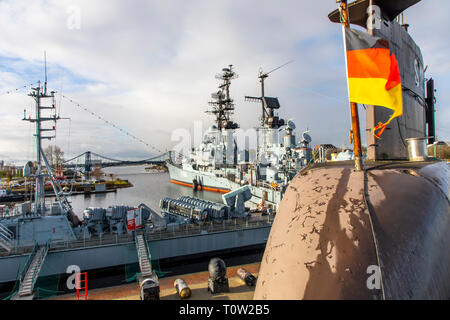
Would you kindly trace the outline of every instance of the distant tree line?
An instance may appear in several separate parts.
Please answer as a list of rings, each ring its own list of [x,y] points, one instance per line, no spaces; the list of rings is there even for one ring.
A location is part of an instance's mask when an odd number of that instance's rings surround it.
[[[48,147],[44,149],[44,153],[50,165],[53,169],[58,169],[63,168],[64,162],[64,153],[61,149],[60,147],[56,146],[49,145]]]
[[[437,145],[436,148],[436,158],[438,158],[444,160],[450,160],[450,146],[446,144],[444,145]],[[428,155],[430,156],[434,156],[434,146],[430,146],[428,149]]]

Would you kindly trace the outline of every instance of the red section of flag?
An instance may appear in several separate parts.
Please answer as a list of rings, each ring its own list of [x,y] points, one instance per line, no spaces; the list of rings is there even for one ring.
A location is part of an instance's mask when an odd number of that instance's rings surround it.
[[[397,86],[397,85],[401,84],[401,79],[398,64],[398,62],[394,54],[390,54],[390,71],[388,79],[385,87],[387,91],[388,90],[389,90]]]

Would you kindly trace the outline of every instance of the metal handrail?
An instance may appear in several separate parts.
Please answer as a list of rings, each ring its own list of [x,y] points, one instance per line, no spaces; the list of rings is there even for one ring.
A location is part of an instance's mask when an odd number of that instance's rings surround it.
[[[144,234],[141,234],[143,238],[144,244],[146,248],[148,256],[147,259],[149,260],[150,266],[150,271],[152,271],[151,262],[149,254],[149,251],[145,236]],[[141,272],[142,272],[141,259],[142,257],[140,251],[138,247],[138,243],[136,242],[138,257],[139,264]]]
[[[33,288],[36,280],[36,276],[37,276],[39,272],[38,270],[45,256],[46,255],[50,245],[50,240],[48,240],[42,249],[38,257],[38,259],[36,263],[33,268],[33,271],[31,284],[31,288]]]
[[[0,224],[0,231],[2,231],[7,234],[11,237],[13,238],[14,237],[14,233],[6,227],[1,223]]]
[[[33,249],[26,262],[22,268],[22,271],[20,272],[20,276],[19,281],[21,284],[25,277],[29,267],[34,258],[37,251],[37,243],[38,242],[34,241],[34,245]]]
[[[6,227],[2,224],[0,222],[0,241],[4,242],[10,249],[12,246],[12,245],[14,237],[14,233],[12,232]]]
[[[178,229],[172,228],[167,228],[163,230],[158,228],[151,230],[146,230],[143,234],[145,237],[146,241],[153,241],[169,239],[183,237],[191,235],[200,235],[205,232],[212,233],[236,231],[246,229],[268,227],[272,225],[273,220],[273,216],[269,216],[266,218],[260,218],[242,222],[234,220],[225,220],[221,223],[211,223],[200,225],[180,225]],[[99,238],[93,238],[89,239],[83,238],[73,241],[52,240],[49,244],[49,250],[55,250],[74,249],[82,247],[105,245],[123,244],[136,242],[132,234],[116,235],[118,234],[106,234]]]
[[[147,239],[144,233],[143,235],[144,245],[145,245],[147,253],[147,258],[149,262],[150,266],[150,269],[153,273],[153,270],[151,262],[151,255],[148,244]]]
[[[143,234],[143,237],[145,245],[146,246],[148,259],[150,263],[150,267],[151,265],[151,255],[148,244],[147,239],[145,234]]]
[[[135,237],[135,241],[137,249],[138,258],[139,264],[141,259],[140,251],[138,246],[138,242],[136,241],[137,235]]]
[[[9,247],[13,247],[12,246],[13,239],[11,238],[7,235],[3,234],[0,231],[0,241],[5,242]]]

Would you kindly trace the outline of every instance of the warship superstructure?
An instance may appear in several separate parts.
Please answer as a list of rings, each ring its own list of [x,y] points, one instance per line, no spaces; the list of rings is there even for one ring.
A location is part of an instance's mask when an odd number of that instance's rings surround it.
[[[301,140],[297,144],[295,133],[296,126],[292,119],[285,121],[274,113],[281,107],[278,98],[265,96],[265,80],[272,71],[265,73],[261,71],[258,76],[261,86],[261,93],[259,97],[245,96],[246,101],[261,103],[261,122],[260,126],[246,132],[235,130],[240,127],[230,119],[234,109],[233,100],[230,96],[230,84],[237,76],[231,66],[222,70],[223,74],[219,74],[215,77],[224,81],[219,86],[219,91],[212,94],[213,101],[209,103],[213,109],[206,111],[216,116],[215,124],[210,126],[204,135],[202,143],[193,149],[189,156],[183,158],[181,164],[176,164],[170,160],[168,166],[171,182],[185,186],[203,190],[225,193],[245,185],[249,185],[252,195],[250,202],[254,207],[263,208],[270,211],[276,211],[284,193],[288,183],[300,169],[312,162],[312,151],[309,145],[312,140],[308,133],[304,132]],[[254,140],[255,145],[253,150],[248,144],[248,140]],[[281,140],[280,131],[285,132]]]

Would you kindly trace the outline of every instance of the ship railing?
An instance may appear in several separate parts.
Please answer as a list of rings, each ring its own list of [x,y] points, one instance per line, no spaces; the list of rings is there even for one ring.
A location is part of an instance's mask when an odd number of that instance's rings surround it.
[[[50,244],[50,250],[57,250],[77,248],[84,247],[89,247],[115,244],[126,243],[134,242],[134,237],[130,234],[122,235],[112,234],[108,234],[104,233],[94,237],[89,237],[83,236],[83,238],[74,241],[70,240],[60,241],[62,240],[56,241],[52,241]]]
[[[153,231],[147,231],[146,234],[148,241],[152,241],[172,238],[183,237],[193,235],[199,235],[207,233],[213,233],[235,231],[246,229],[265,227],[272,225],[273,218],[269,216],[265,219],[240,221],[234,219],[229,221],[223,221],[222,223],[210,222],[199,225],[194,224],[174,226],[169,227],[165,230]]]
[[[15,208],[8,211],[5,211],[0,214],[0,218],[15,218],[21,216],[21,212],[20,214],[17,208]]]
[[[32,251],[34,246],[34,242],[33,240],[25,241],[23,240],[19,241],[14,239],[12,242],[11,250],[9,251],[0,251],[0,257],[15,255],[28,254]]]
[[[144,233],[145,237],[148,242],[188,236],[222,232],[236,231],[246,229],[267,227],[271,225],[273,221],[273,216],[269,215],[266,217],[241,221],[235,219],[229,220],[224,220],[220,223],[211,221],[203,224],[192,224],[173,226],[148,230]],[[80,239],[74,241],[70,240],[61,241],[53,240],[49,245],[49,250],[59,250],[108,245],[134,243],[136,238],[131,234],[126,234],[122,235],[106,233],[93,237],[86,237],[85,235]]]
[[[269,189],[272,189],[277,191],[281,191],[281,187],[278,185],[273,185],[270,183],[263,181],[257,181],[256,185],[257,187],[261,187]]]
[[[145,234],[143,234],[144,243],[146,248],[147,257],[150,263],[151,270],[152,269],[153,269],[151,265],[151,255],[148,243],[147,238]]]
[[[8,229],[7,227],[0,223],[0,241],[2,245],[7,251],[11,251],[11,250],[13,246],[14,236],[13,232]]]

